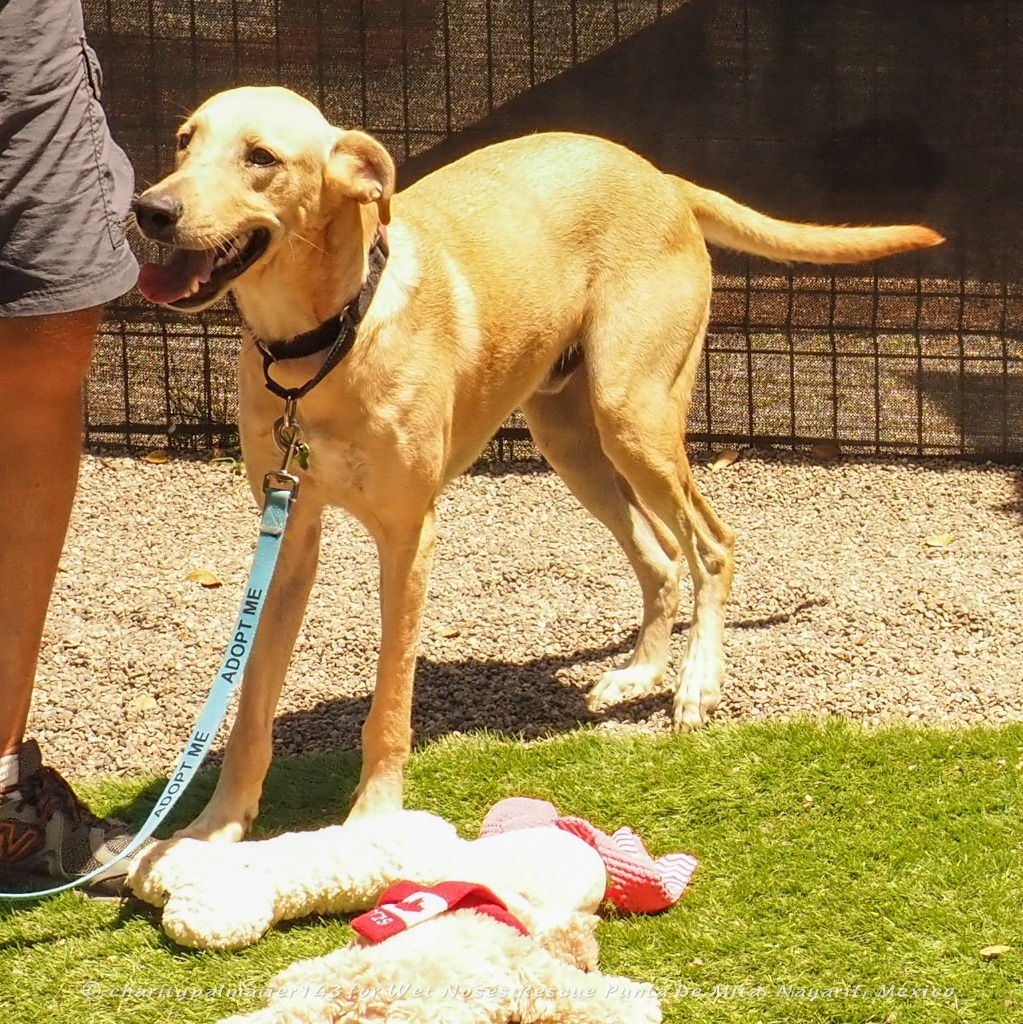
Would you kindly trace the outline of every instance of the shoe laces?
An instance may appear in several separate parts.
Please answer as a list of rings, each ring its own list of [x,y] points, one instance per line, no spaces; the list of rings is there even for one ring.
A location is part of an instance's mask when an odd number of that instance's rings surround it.
[[[74,792],[71,786],[57,770],[42,765],[34,774],[17,785],[20,796],[17,807],[18,812],[27,805],[33,806],[42,819],[47,819],[57,812],[62,812],[68,815],[75,829],[83,825],[90,826],[103,823]]]

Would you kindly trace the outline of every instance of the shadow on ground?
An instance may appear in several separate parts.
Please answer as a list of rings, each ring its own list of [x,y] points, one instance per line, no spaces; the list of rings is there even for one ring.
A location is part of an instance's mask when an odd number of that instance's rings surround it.
[[[561,676],[571,670],[603,662],[623,663],[636,644],[636,629],[612,643],[556,654],[547,654],[524,662],[477,658],[437,661],[422,656],[417,664],[413,712],[413,731],[417,745],[454,733],[482,731],[518,740],[531,740],[605,722],[635,723],[647,719],[658,710],[671,714],[671,696],[668,690],[592,712],[586,702],[587,691],[599,676],[599,670],[587,671],[578,684]],[[329,737],[331,746],[355,746],[369,706],[369,696],[324,701],[311,708],[282,715],[275,721],[275,745],[280,752],[299,749],[324,750],[323,737]],[[730,621],[728,630],[768,629],[820,604],[820,599],[796,603],[790,610],[761,617]],[[688,623],[676,624],[675,635],[687,633]],[[305,748],[306,736],[318,738]]]

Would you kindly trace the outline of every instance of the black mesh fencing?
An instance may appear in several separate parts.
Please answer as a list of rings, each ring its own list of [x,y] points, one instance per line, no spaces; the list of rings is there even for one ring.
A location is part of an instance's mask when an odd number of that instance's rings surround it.
[[[717,296],[689,426],[692,439],[713,444],[838,442],[847,450],[1017,457],[1023,452],[1023,247],[1023,2],[1009,0],[327,0],[85,0],[88,29],[105,67],[104,101],[116,136],[132,158],[141,187],[162,177],[171,166],[174,129],[193,107],[215,91],[238,84],[284,84],[314,100],[335,124],[364,127],[391,148],[403,185],[484,143],[547,128],[594,132],[628,145],[663,167],[782,217],[832,223],[925,222],[949,237],[945,247],[834,273],[714,252]],[[95,444],[205,448],[230,445],[234,436],[237,321],[226,306],[192,319],[155,310],[134,292],[110,308],[88,389],[88,440]],[[523,430],[512,421],[494,452],[503,456],[523,454]]]

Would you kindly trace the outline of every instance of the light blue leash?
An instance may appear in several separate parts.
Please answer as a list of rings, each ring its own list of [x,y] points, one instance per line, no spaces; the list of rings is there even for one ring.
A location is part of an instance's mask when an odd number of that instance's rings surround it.
[[[176,768],[148,817],[130,843],[113,859],[76,879],[45,890],[0,894],[0,900],[28,900],[51,895],[80,886],[108,871],[112,865],[130,856],[149,838],[188,787],[209,751],[233,695],[241,681],[276,564],[291,505],[298,493],[298,479],[288,471],[301,443],[301,431],[294,417],[295,403],[291,401],[286,404],[285,415],[274,426],[275,439],[285,456],[281,470],[267,474],[263,484],[264,505],[254,560],[246,585],[238,617],[219,670]]]

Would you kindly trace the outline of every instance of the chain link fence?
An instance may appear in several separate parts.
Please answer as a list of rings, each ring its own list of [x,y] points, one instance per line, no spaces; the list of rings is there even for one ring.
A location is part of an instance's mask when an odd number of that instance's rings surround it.
[[[838,272],[784,267],[715,251],[716,299],[689,425],[691,439],[708,444],[838,442],[845,450],[1016,459],[1023,453],[1023,238],[1023,3],[1011,0],[601,0],[152,0],[85,0],[88,29],[105,67],[104,99],[114,134],[134,162],[140,187],[163,176],[171,166],[174,129],[193,107],[215,91],[238,84],[284,84],[314,100],[335,124],[364,127],[391,148],[404,185],[469,150],[498,139],[551,128],[593,132],[627,144],[660,166],[779,216],[825,223],[924,221],[949,236],[946,247]],[[88,442],[97,445],[206,449],[234,444],[237,321],[226,306],[189,319],[152,308],[134,292],[109,309],[88,388]],[[524,430],[512,420],[492,449],[499,458],[530,453]]]

